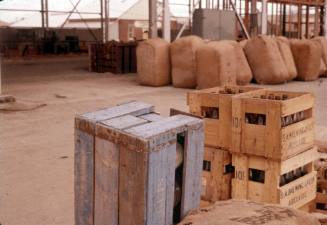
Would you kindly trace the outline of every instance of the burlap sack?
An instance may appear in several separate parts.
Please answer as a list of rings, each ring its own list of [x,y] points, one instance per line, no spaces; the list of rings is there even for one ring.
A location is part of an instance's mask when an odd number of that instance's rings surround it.
[[[242,48],[244,48],[248,41],[248,39],[245,39],[239,42],[239,43]]]
[[[138,82],[143,85],[156,86],[162,86],[167,85],[171,82],[170,69],[169,47],[169,43],[162,39],[157,38],[153,39],[150,39],[139,43],[136,51],[137,57],[137,66]]]
[[[220,42],[214,41],[203,45],[197,49],[196,54],[196,60],[197,86],[198,89],[210,88],[211,87],[227,85],[236,85],[236,61],[235,57],[234,48],[231,44]]]
[[[294,79],[297,75],[297,71],[296,67],[292,53],[289,41],[287,38],[281,36],[276,38],[277,43],[283,59],[288,71],[288,76],[287,80],[289,81]]]
[[[322,58],[325,66],[327,66],[327,38],[323,37],[317,37],[313,39],[311,40],[313,40],[320,44],[322,51]],[[325,73],[320,73],[320,76],[326,77],[327,76],[327,72]]]
[[[284,62],[277,43],[276,40],[268,36],[260,35],[260,36],[253,38],[246,43],[244,50],[254,77],[257,82],[261,84],[274,84],[283,83],[287,81],[288,77],[288,71]]]
[[[243,49],[239,43],[235,41],[220,41],[222,42],[231,44],[234,48],[235,57],[236,63],[235,61],[236,71],[236,77],[237,85],[245,85],[249,84],[253,77],[252,72],[249,65]]]
[[[196,83],[196,68],[195,55],[197,48],[203,44],[203,40],[196,36],[186,36],[188,37],[183,37],[176,40],[171,44],[170,49],[171,56],[172,76],[172,80],[173,86],[183,88],[195,88],[197,84]]]
[[[320,225],[320,224],[317,218],[310,214],[296,209],[275,204],[267,204],[244,200],[236,200],[223,201],[219,201],[214,204],[190,213],[177,225]]]
[[[319,76],[326,76],[327,70],[326,64],[325,63],[321,57],[320,63],[321,61],[320,65]]]
[[[306,81],[315,80],[319,77],[322,52],[320,45],[315,41],[309,40],[291,40],[291,48],[296,66],[298,74],[297,79]]]

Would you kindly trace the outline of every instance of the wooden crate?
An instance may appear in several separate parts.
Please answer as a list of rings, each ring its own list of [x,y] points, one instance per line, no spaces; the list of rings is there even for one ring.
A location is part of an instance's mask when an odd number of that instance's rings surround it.
[[[233,120],[232,151],[238,153],[244,153],[252,155],[263,156],[269,158],[280,160],[285,160],[314,146],[314,119],[313,115],[314,99],[313,95],[309,93],[289,92],[262,90],[253,93],[246,93],[233,99]]]
[[[155,224],[170,225],[180,221],[189,211],[199,208],[201,188],[201,172],[203,156],[203,123],[200,119],[182,115],[178,115],[151,122],[135,116],[128,115],[96,123],[95,153],[95,187],[94,191],[95,199],[94,224],[114,225]],[[177,157],[183,160],[181,164],[176,162],[178,145],[183,143],[182,157]]]
[[[314,210],[315,212],[319,212],[325,214],[327,214],[327,182],[325,181],[318,181],[317,184],[317,190],[314,208],[315,208]]]
[[[231,181],[233,173],[232,158],[230,152],[210,147],[205,147],[204,152],[203,164],[202,179],[202,188],[201,199],[205,201],[215,202],[221,200],[226,200],[231,198]]]
[[[132,115],[136,116],[147,115],[147,117],[156,117],[156,114],[153,114],[155,107],[149,104],[135,101],[114,107],[104,109],[94,112],[86,113],[75,117],[75,196],[75,225],[93,225],[94,209],[94,160],[95,130],[95,126],[97,122],[125,115]]]
[[[90,60],[89,65],[89,69],[92,71],[101,73],[108,72],[117,74],[128,73],[136,73],[136,50],[137,42],[133,41],[127,42],[123,42],[111,41],[104,44],[102,43],[98,43],[90,45],[89,50],[89,58]]]
[[[241,199],[246,199],[260,202],[275,203],[296,208],[299,208],[315,198],[316,194],[316,189],[317,173],[314,169],[314,161],[317,157],[317,149],[314,147],[287,160],[283,161],[269,159],[258,156],[250,156],[243,154],[239,154],[233,153],[232,158],[232,163],[235,168],[234,178],[232,180],[232,198]],[[301,172],[300,168],[302,168],[302,174]]]
[[[218,87],[207,89],[189,92],[187,96],[187,104],[188,104],[190,113],[200,116],[204,117],[205,129],[205,145],[207,146],[219,148],[225,150],[230,150],[232,146],[231,130],[232,128],[232,97],[239,95],[246,92],[255,91],[261,88],[252,87],[232,86],[228,86],[224,87]]]

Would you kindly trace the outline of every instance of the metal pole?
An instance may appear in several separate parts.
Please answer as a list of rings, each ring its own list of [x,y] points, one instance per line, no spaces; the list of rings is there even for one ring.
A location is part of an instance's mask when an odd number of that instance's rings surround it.
[[[172,41],[171,40],[171,34],[170,17],[169,0],[163,0],[163,32],[163,38],[168,42]]]
[[[48,0],[44,0],[45,2],[45,24],[46,28],[49,28],[49,19],[48,4]]]
[[[105,19],[104,26],[105,30],[104,28],[105,36],[104,34],[105,40],[105,42],[108,42],[109,40],[109,26],[110,22],[109,15],[109,0],[104,0],[104,11],[105,9],[104,13]]]
[[[256,10],[257,1],[255,0],[251,0],[251,10],[250,27],[250,32],[252,36],[257,34],[257,8]]]
[[[0,96],[2,93],[2,53],[0,53]]]
[[[44,2],[45,1],[41,0],[41,18],[42,28],[46,27],[45,26],[44,10]]]
[[[315,14],[314,29],[314,36],[317,37],[319,33],[318,31],[319,27],[318,23],[319,17],[319,9],[317,5],[315,7]]]
[[[157,27],[157,0],[148,0],[149,2],[149,37],[152,38],[156,38],[158,36]]]
[[[267,0],[262,0],[262,9],[261,24],[261,34],[266,35],[267,33]]]
[[[104,13],[103,0],[100,0],[100,8],[101,6],[100,13],[100,21],[102,38],[102,42],[105,43],[104,27]]]
[[[308,38],[309,38],[309,5],[307,5],[306,8],[306,20],[305,24],[306,22],[305,33],[305,37]]]

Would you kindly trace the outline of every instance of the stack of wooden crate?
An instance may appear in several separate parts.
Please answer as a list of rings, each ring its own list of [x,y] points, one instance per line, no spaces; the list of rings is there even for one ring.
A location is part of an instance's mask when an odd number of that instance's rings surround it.
[[[317,157],[317,150],[314,146],[314,119],[313,115],[314,97],[308,93],[301,93],[265,90],[260,90],[254,93],[245,93],[244,95],[233,98],[232,139],[232,163],[235,170],[235,174],[232,180],[232,198],[247,199],[260,202],[277,203],[295,208],[300,208],[315,198],[316,194],[316,188],[317,174],[314,168],[314,161]]]
[[[227,87],[219,87],[189,92],[187,97],[190,113],[203,117],[205,126],[205,146],[203,166],[202,189],[201,199],[208,201],[213,201],[230,199],[231,195],[231,181],[233,174],[233,170],[231,153],[232,145],[232,97],[241,95],[245,93],[259,90],[259,88],[251,87],[225,86]]]
[[[315,167],[317,171],[317,195],[315,200],[312,205],[312,209],[313,211],[322,213],[327,214],[327,160],[326,153],[319,153],[320,157],[319,158],[315,163]]]
[[[317,150],[314,144],[314,119],[313,115],[314,97],[308,93],[301,93],[277,91],[273,91],[251,87],[240,87],[226,86],[196,91],[188,93],[188,103],[190,112],[204,118],[205,130],[205,149],[203,165],[202,194],[202,200],[212,201],[223,200],[230,198],[246,199],[260,202],[275,203],[300,208],[314,199],[316,194],[316,172],[314,168],[314,161],[317,157]]]
[[[97,73],[109,72],[117,74],[126,73],[134,73],[137,71],[136,64],[136,50],[137,42],[133,41],[127,42],[123,42],[112,41],[105,43],[97,43],[89,45],[89,70],[92,72],[99,72]]]
[[[93,112],[83,114],[75,117],[75,225],[130,225],[139,224],[152,225],[156,224],[169,225],[178,223],[185,215],[199,207],[201,187],[201,170],[203,157],[203,123],[200,119],[184,115],[180,115],[164,118],[154,112],[154,106],[141,102],[136,101]]]

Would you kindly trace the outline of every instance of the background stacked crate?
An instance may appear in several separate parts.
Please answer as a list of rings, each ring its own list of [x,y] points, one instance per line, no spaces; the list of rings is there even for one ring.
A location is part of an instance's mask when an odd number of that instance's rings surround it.
[[[111,41],[104,44],[100,43],[91,44],[89,47],[89,70],[92,72],[99,72],[97,73],[109,72],[117,74],[126,73],[136,73],[137,70],[136,65],[136,49],[137,43],[136,41],[124,42]]]
[[[152,105],[136,101],[77,116],[75,120],[75,225],[93,225],[100,224],[113,225],[156,224],[169,225],[177,223],[190,211],[198,208],[200,202],[201,182],[201,171],[203,155],[203,121],[197,118],[181,115],[164,118],[155,113]]]
[[[244,94],[245,93],[259,90],[259,88],[250,87],[227,86],[189,92],[187,97],[190,113],[203,117],[205,126],[205,145],[202,180],[202,199],[208,201],[226,200],[231,198],[231,181],[233,174],[233,170],[231,154],[232,142],[232,97]]]
[[[235,175],[232,181],[232,198],[247,199],[262,202],[275,203],[296,208],[300,208],[314,199],[316,194],[316,172],[314,169],[314,162],[317,157],[317,150],[314,146],[314,119],[313,115],[314,97],[308,93],[299,93],[264,90],[260,90],[254,93],[246,93],[241,96],[233,98],[233,121],[232,150],[233,154],[232,159],[235,170]]]
[[[322,213],[327,214],[327,158],[326,153],[319,153],[319,158],[315,163],[315,167],[317,171],[317,195],[315,201],[313,202],[312,211],[314,211]]]

